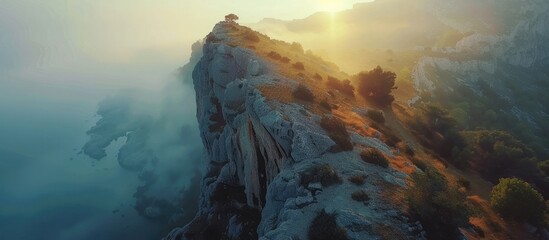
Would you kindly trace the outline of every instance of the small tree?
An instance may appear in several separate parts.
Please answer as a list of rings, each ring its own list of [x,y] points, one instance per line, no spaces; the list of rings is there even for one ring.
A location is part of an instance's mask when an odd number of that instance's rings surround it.
[[[365,99],[370,100],[382,106],[389,105],[394,101],[394,96],[390,94],[393,89],[396,89],[395,85],[396,73],[389,71],[384,71],[379,65],[375,68],[367,72],[362,72],[357,75],[358,85],[358,91]]]
[[[232,13],[225,16],[225,21],[228,22],[234,23],[235,21],[239,19],[239,17],[235,14]]]
[[[505,218],[510,218],[518,221],[535,223],[539,223],[543,218],[546,207],[542,195],[537,191],[528,183],[516,178],[502,178],[496,186],[491,190],[491,206]]]

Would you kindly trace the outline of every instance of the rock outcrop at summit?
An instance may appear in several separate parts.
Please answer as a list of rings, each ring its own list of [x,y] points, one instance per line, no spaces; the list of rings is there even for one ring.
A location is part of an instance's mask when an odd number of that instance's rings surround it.
[[[254,33],[249,29],[230,23],[223,22],[216,25],[203,48],[203,56],[194,69],[193,75],[197,104],[197,114],[202,140],[206,150],[207,165],[202,182],[202,191],[198,214],[192,222],[181,228],[173,230],[165,239],[308,239],[307,235],[313,219],[322,211],[335,215],[338,227],[344,229],[350,239],[374,239],[387,231],[403,239],[420,239],[425,236],[419,223],[411,221],[404,212],[404,207],[389,196],[394,195],[405,188],[407,175],[390,167],[386,168],[364,162],[359,155],[360,149],[366,147],[378,148],[385,156],[392,157],[396,151],[374,136],[367,136],[352,129],[348,129],[355,150],[335,153],[329,149],[336,144],[319,124],[323,115],[298,102],[285,102],[271,96],[264,89],[280,88],[280,95],[289,95],[288,90],[295,89],[303,79],[288,77],[268,59],[257,54],[267,45],[282,45],[286,44],[261,35],[260,42],[252,46],[238,41],[243,32]],[[353,200],[352,193],[363,190],[370,199],[366,202]],[[359,186],[347,180],[352,176],[364,176],[365,183]],[[325,175],[334,179],[334,184],[325,184],[320,180]],[[318,175],[309,180],[307,174],[316,169]],[[321,69],[337,72],[329,63]],[[294,58],[305,54],[297,51]]]

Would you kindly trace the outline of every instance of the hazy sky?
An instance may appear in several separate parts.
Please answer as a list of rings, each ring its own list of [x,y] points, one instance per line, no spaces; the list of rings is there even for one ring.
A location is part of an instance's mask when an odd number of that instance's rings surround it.
[[[140,66],[147,68],[158,67],[163,70],[173,68],[183,64],[189,54],[190,44],[206,35],[217,21],[222,20],[224,15],[230,12],[238,14],[243,22],[256,22],[265,17],[273,17],[283,19],[303,18],[317,11],[334,11],[349,8],[355,3],[365,1],[353,0],[286,0],[268,1],[246,0],[162,0],[155,1],[135,0],[81,0],[77,1],[61,0],[0,0],[0,58],[0,68],[6,72],[31,67],[37,67],[43,70],[65,73],[80,69],[79,73],[86,75],[95,74],[99,71],[106,72],[108,67],[112,67],[111,75]],[[130,69],[123,68],[130,65]]]

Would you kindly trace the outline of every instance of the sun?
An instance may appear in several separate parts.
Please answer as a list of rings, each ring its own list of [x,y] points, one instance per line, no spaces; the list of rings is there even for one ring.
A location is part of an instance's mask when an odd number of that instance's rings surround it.
[[[334,13],[340,11],[345,8],[343,1],[339,0],[320,0],[319,3],[318,7],[320,11],[328,12],[330,13]]]

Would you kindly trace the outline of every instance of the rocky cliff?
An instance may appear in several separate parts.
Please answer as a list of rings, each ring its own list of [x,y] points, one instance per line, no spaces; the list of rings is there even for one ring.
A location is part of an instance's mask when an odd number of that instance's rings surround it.
[[[343,229],[351,239],[373,239],[382,237],[397,237],[401,239],[421,239],[424,235],[420,224],[408,219],[400,192],[406,187],[407,172],[394,166],[393,160],[399,152],[383,142],[385,134],[370,128],[361,114],[366,108],[353,105],[341,93],[324,90],[312,79],[314,74],[320,75],[343,76],[332,64],[326,63],[309,53],[305,54],[298,44],[289,44],[274,40],[233,23],[218,23],[206,39],[203,49],[203,56],[194,69],[193,75],[197,105],[197,117],[207,160],[198,215],[192,222],[181,228],[173,230],[165,239],[306,239],[314,218],[322,212],[335,217],[337,228]],[[338,118],[347,123],[347,131],[354,149],[350,151],[333,151],[334,141],[320,124],[322,118]],[[291,92],[301,84],[311,88],[317,99],[333,99],[333,111],[320,110],[315,104],[292,99]],[[365,148],[375,148],[392,161],[387,169],[364,161],[358,154]],[[305,64],[305,70],[294,67],[287,61],[279,61],[278,53],[292,58],[292,62],[299,60]],[[362,185],[350,181],[353,177],[363,179]],[[353,196],[362,191],[366,197],[361,199]]]

